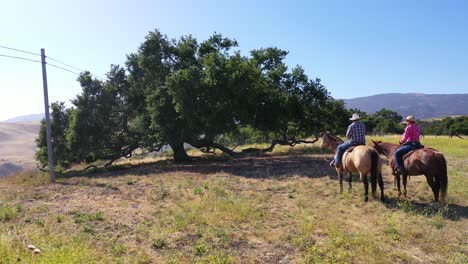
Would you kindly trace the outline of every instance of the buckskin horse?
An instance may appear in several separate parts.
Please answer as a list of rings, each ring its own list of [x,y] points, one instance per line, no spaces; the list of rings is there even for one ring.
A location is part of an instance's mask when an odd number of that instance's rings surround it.
[[[403,159],[403,163],[405,170],[403,174],[403,184],[404,190],[403,194],[406,198],[407,191],[406,188],[408,176],[425,175],[426,179],[434,194],[435,203],[439,203],[439,190],[440,192],[440,201],[444,204],[446,199],[448,179],[447,174],[447,166],[445,156],[440,152],[431,148],[420,148],[404,155]],[[374,148],[380,153],[389,158],[389,164],[393,171],[394,169],[394,152],[398,149],[399,145],[390,143],[372,140]],[[395,177],[399,196],[401,196],[400,181],[400,175],[396,173],[393,173]]]
[[[367,177],[370,173],[371,177],[372,194],[374,198],[377,187],[377,180],[379,185],[381,193],[380,200],[384,203],[384,185],[381,170],[382,172],[382,161],[377,151],[370,146],[362,145],[355,146],[352,152],[346,151],[343,156],[342,162],[342,166],[337,167],[336,171],[339,177],[340,185],[340,192],[344,191],[343,190],[342,175],[344,171],[348,172],[349,187],[352,188],[352,173],[359,173],[360,178],[363,183],[365,191],[365,201],[368,202],[368,179]],[[336,153],[338,145],[342,144],[344,142],[339,138],[327,133],[323,133],[322,140],[319,148],[331,148]]]

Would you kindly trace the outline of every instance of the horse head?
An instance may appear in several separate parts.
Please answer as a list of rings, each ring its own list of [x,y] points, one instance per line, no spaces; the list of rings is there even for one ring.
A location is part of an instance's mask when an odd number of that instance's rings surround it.
[[[373,143],[372,147],[377,150],[381,155],[383,150],[382,148],[379,144],[383,142],[380,140],[376,141],[372,139],[371,140],[372,144]]]
[[[328,132],[323,132],[322,141],[320,145],[320,148],[331,148],[332,150],[336,148],[339,145],[343,143],[343,141],[338,137],[333,135]]]
[[[322,132],[321,141],[320,145],[319,146],[321,149],[331,146],[330,137],[329,133],[327,132]]]

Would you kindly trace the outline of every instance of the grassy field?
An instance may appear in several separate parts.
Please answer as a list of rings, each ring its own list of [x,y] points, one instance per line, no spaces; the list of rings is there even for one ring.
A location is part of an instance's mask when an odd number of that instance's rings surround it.
[[[98,171],[86,174],[70,173],[55,184],[48,184],[46,174],[22,174],[0,180],[0,263],[468,263],[468,145],[468,140],[425,137],[422,144],[436,148],[445,153],[449,166],[448,205],[436,210],[431,205],[433,195],[423,177],[412,177],[408,183],[408,198],[398,198],[393,186],[393,180],[388,170],[384,173],[387,202],[383,204],[377,200],[363,201],[363,187],[357,176],[354,180],[353,189],[340,194],[337,177],[324,158],[330,158],[331,154],[321,154],[316,145],[293,148],[280,147],[270,155],[234,159],[222,156],[200,158],[192,163],[178,164],[162,159],[133,160],[106,171]],[[42,249],[42,254],[32,255],[26,247],[30,243]],[[385,141],[397,141],[397,137],[385,137]]]

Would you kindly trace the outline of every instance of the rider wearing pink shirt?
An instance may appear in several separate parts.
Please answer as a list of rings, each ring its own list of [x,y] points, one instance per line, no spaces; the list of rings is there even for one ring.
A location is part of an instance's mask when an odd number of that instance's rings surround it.
[[[396,150],[394,154],[395,165],[395,169],[400,175],[404,171],[402,159],[404,155],[410,151],[421,147],[419,140],[421,134],[420,129],[417,125],[413,116],[408,116],[406,119],[407,127],[406,125],[405,131],[400,141],[401,146]]]

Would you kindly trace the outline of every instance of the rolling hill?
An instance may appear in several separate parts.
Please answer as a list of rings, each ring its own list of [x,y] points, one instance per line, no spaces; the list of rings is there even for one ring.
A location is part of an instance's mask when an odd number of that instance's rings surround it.
[[[383,108],[389,109],[397,112],[404,117],[408,115],[414,115],[418,119],[430,118],[459,115],[468,115],[468,94],[432,94],[410,93],[389,93],[387,94],[381,94],[370,96],[351,99],[344,99],[347,108],[357,108],[371,114]]]
[[[30,170],[35,169],[34,153],[35,145],[35,138],[37,137],[40,126],[40,123],[10,123],[0,122],[0,176],[6,176],[21,170]]]
[[[33,123],[38,123],[44,118],[44,114],[42,113],[40,114],[33,114],[15,117],[4,121],[2,122],[15,123],[30,123],[35,122]]]

